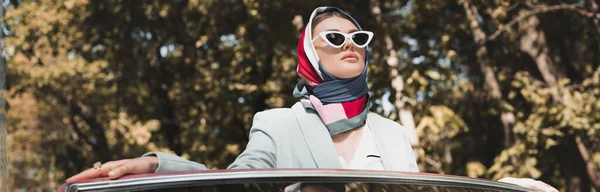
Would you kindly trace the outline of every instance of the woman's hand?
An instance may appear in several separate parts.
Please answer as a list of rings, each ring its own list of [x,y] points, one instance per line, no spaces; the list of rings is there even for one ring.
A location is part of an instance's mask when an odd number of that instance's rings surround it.
[[[536,180],[529,178],[520,178],[506,177],[498,181],[502,182],[509,183],[518,185],[524,187],[535,189],[546,192],[557,192],[559,191],[555,188],[541,181]]]
[[[156,170],[158,165],[158,161],[157,157],[153,156],[148,156],[144,157],[130,159],[126,159],[114,161],[107,162],[103,164],[97,168],[91,168],[71,177],[66,180],[67,183],[71,183],[94,178],[107,176],[112,179],[116,179],[123,176],[127,174],[131,174],[152,173]]]

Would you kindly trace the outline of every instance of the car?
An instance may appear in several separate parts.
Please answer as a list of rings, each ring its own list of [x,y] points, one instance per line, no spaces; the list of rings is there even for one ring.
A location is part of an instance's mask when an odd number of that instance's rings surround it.
[[[487,180],[456,176],[422,173],[384,171],[337,169],[241,169],[237,170],[212,170],[157,173],[130,175],[114,180],[106,178],[98,178],[76,183],[67,183],[61,186],[58,192],[127,191],[143,192],[150,191],[248,191],[254,192],[271,191],[311,191],[391,191],[418,191],[446,192],[459,191],[476,192],[513,191],[518,192],[535,190],[511,184]]]

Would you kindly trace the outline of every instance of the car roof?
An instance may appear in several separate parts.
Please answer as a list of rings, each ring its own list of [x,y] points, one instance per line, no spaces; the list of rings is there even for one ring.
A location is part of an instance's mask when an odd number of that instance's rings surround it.
[[[137,190],[145,188],[150,189],[154,187],[163,187],[187,185],[201,185],[247,183],[284,182],[367,182],[432,186],[453,187],[461,187],[477,189],[483,189],[503,191],[534,191],[530,189],[511,184],[481,179],[450,175],[444,175],[424,173],[389,171],[357,170],[340,169],[241,169],[237,170],[207,170],[197,171],[173,172],[129,175],[116,180],[111,180],[107,178],[100,178],[88,180],[76,183],[66,183],[57,191],[64,192],[89,191],[112,191]]]

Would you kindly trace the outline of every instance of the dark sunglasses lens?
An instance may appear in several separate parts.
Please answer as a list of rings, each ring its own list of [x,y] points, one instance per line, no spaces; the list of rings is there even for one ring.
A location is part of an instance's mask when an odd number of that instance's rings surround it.
[[[330,33],[325,35],[327,40],[334,45],[338,46],[343,44],[345,40],[345,37],[343,35],[335,33]]]
[[[352,38],[354,42],[355,43],[357,44],[355,45],[361,46],[366,44],[369,38],[368,34],[364,33],[356,33],[358,34],[354,34]]]

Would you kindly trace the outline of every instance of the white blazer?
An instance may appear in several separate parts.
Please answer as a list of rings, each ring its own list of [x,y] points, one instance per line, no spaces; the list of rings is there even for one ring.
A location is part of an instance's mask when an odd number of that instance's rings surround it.
[[[254,117],[253,124],[249,134],[250,139],[245,149],[227,169],[252,168],[341,168],[339,158],[330,135],[317,113],[310,109],[305,109],[299,101],[291,108],[283,108],[273,109],[257,113]],[[407,129],[395,122],[371,112],[367,116],[366,122],[371,129],[375,138],[375,143],[385,170],[418,172],[419,170],[410,143]],[[159,163],[156,172],[200,170],[207,169],[204,165],[184,159],[178,156],[159,152],[152,152],[144,154],[144,156],[152,155],[157,156]]]

